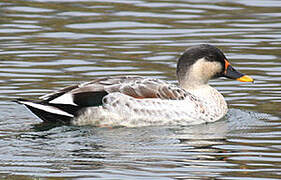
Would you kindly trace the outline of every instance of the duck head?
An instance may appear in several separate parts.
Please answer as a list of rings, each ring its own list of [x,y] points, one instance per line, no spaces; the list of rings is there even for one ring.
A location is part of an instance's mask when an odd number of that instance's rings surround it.
[[[181,56],[178,61],[177,68],[177,76],[180,84],[183,88],[198,85],[207,84],[209,80],[214,78],[225,77],[231,79],[235,79],[242,82],[253,82],[252,78],[234,69],[225,56],[222,51],[214,46],[207,44],[203,44],[191,47],[186,50]]]

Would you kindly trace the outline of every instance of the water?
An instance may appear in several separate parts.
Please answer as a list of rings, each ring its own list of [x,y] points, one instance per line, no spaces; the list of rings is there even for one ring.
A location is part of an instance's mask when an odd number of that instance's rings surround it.
[[[194,179],[280,179],[281,162],[281,59],[281,30],[281,2],[277,0],[228,1],[224,0],[210,1],[179,0],[153,1],[144,0],[80,1],[76,0],[66,1],[51,0],[17,1],[0,1],[0,84],[0,179],[33,179],[39,177],[43,179]],[[228,102],[230,110],[225,118],[215,123],[186,127],[175,127],[109,128],[44,125],[23,107],[10,101],[17,97],[34,98],[55,89],[106,75],[136,74],[163,79],[175,82],[175,63],[180,54],[188,47],[200,43],[209,43],[220,47],[237,69],[250,75],[257,81],[252,84],[220,79],[210,83],[222,92]]]

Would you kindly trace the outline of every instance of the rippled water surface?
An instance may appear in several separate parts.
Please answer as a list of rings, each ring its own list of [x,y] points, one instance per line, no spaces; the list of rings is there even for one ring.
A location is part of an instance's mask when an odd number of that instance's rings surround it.
[[[20,1],[21,0],[0,1],[0,143],[0,179],[35,179],[39,177],[43,179],[194,179],[280,179],[281,175],[281,28],[281,0],[239,0],[235,1],[219,0],[208,1],[184,0],[147,1],[143,0],[97,0],[93,1],[63,0],[40,0]],[[202,43],[210,43],[221,48],[236,68],[252,76],[256,80],[255,84],[251,84],[222,79],[215,80],[210,83],[221,91],[228,102],[230,110],[224,119],[215,123],[186,127],[178,127],[107,128],[66,126],[54,126],[44,124],[23,107],[12,102],[16,97],[33,98],[61,87],[107,75],[139,74],[144,76],[159,78],[175,82],[175,64],[178,57],[187,47]]]

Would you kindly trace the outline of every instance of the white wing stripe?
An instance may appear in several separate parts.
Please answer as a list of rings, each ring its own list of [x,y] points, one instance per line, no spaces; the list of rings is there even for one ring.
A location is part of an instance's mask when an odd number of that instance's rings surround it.
[[[66,104],[73,105],[77,106],[78,105],[74,103],[73,100],[72,94],[68,93],[67,93],[65,94],[64,94],[50,101],[49,103],[56,104]]]
[[[58,108],[46,105],[39,104],[31,102],[23,101],[19,101],[23,104],[25,104],[38,109],[51,113],[58,114],[58,115],[62,115],[70,117],[74,117],[73,115],[59,109]]]

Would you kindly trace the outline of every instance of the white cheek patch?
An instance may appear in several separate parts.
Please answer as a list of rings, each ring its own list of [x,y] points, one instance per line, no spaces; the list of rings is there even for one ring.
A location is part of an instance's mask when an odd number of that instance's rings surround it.
[[[199,76],[202,78],[200,79],[204,79],[205,83],[207,81],[216,74],[221,72],[222,70],[222,66],[220,62],[214,61],[208,61],[204,58],[200,59],[192,66],[192,68],[193,72],[192,72],[195,77],[196,75],[199,79],[198,75]]]
[[[78,105],[73,102],[73,98],[72,94],[68,93],[67,93],[65,94],[64,94],[50,101],[49,103],[56,104],[67,104],[76,106]]]
[[[205,65],[204,72],[205,72],[207,77],[212,77],[217,74],[221,72],[223,70],[222,67],[221,63],[214,61],[212,62],[206,62],[206,67]]]

